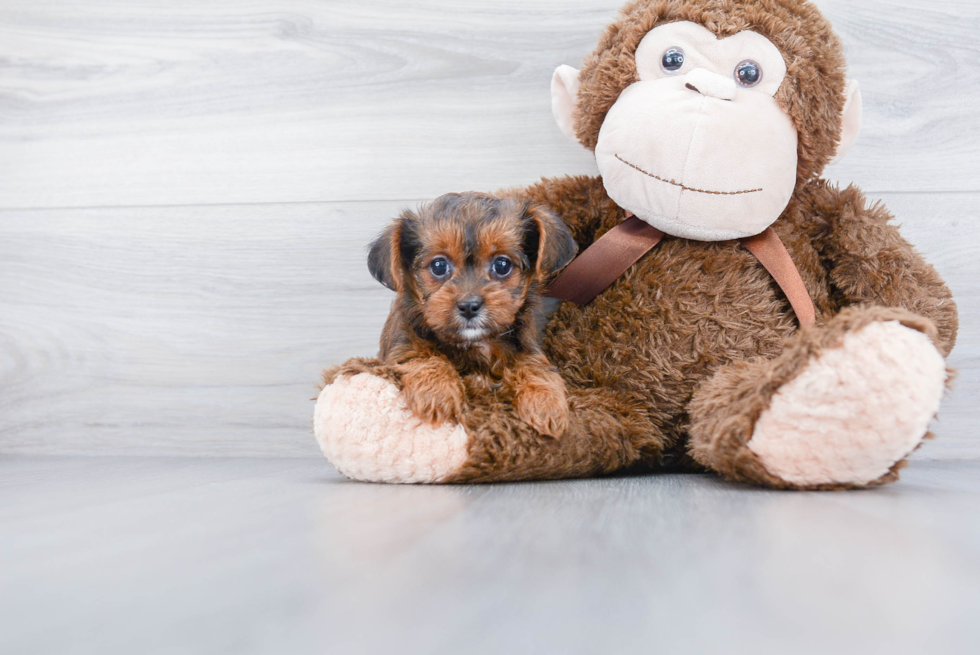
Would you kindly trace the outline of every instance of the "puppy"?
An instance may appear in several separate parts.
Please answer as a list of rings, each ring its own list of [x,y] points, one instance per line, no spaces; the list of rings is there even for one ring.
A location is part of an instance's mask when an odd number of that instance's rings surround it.
[[[521,200],[472,192],[444,195],[414,212],[405,210],[370,247],[368,262],[373,277],[398,293],[382,334],[380,356],[400,374],[408,407],[430,425],[460,418],[465,396],[464,379],[480,378],[491,388],[506,387],[521,419],[542,434],[559,439],[567,430],[568,412],[563,381],[543,355],[537,339],[534,316],[547,281],[574,258],[578,247],[564,224],[549,212]]]

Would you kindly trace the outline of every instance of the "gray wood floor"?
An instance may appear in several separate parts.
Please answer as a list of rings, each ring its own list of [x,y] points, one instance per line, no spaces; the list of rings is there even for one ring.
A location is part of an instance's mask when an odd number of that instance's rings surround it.
[[[350,483],[311,459],[73,458],[8,458],[0,463],[0,653],[194,654],[413,653],[726,653],[816,653],[976,653],[980,632],[980,462],[921,462],[892,487],[856,493],[783,493],[734,487],[709,476],[662,476],[477,487],[404,487]]]

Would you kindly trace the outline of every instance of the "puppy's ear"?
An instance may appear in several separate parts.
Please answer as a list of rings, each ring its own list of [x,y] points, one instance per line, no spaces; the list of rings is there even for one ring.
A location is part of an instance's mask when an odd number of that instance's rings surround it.
[[[400,272],[395,265],[395,259],[397,255],[397,243],[399,239],[400,227],[397,221],[392,224],[369,245],[368,267],[372,276],[387,288],[394,290],[398,289],[400,278]]]
[[[522,217],[525,222],[525,230],[523,242],[523,248],[526,256],[533,267],[539,280],[546,281],[572,261],[578,252],[578,247],[570,232],[562,220],[542,206],[528,204],[524,209]]]
[[[395,291],[401,291],[418,248],[416,232],[418,217],[413,213],[407,210],[390,225],[369,247],[368,266],[372,276],[388,288]]]

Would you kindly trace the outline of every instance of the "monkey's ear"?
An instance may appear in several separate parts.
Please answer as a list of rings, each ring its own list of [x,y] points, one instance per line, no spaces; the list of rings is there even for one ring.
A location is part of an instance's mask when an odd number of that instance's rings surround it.
[[[573,140],[577,140],[575,133],[575,120],[577,112],[577,97],[580,84],[579,77],[579,70],[567,65],[563,65],[558,67],[554,73],[551,84],[552,110],[559,127],[564,134]]]
[[[549,211],[539,206],[530,205],[524,211],[523,217],[526,222],[523,244],[523,249],[539,280],[546,281],[570,263],[577,254],[578,246],[564,222]]]
[[[842,114],[843,121],[841,138],[834,156],[830,163],[832,164],[840,161],[857,140],[861,129],[863,112],[863,102],[858,82],[854,80],[848,80],[845,91],[846,97],[845,105]]]
[[[407,211],[384,230],[385,231],[369,245],[368,266],[372,276],[388,288],[395,291],[401,290],[408,266],[413,260],[416,247],[414,226],[418,219],[413,213]]]

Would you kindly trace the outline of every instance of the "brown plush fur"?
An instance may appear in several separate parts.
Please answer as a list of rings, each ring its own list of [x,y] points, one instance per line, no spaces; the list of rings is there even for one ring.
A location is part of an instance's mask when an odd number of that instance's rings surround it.
[[[542,434],[558,438],[566,432],[568,408],[562,379],[541,353],[535,328],[534,313],[540,303],[542,285],[574,256],[577,247],[564,225],[551,214],[524,201],[498,198],[483,193],[445,194],[416,213],[407,210],[372,244],[368,264],[375,278],[398,292],[381,338],[380,358],[399,376],[407,406],[430,425],[459,420],[464,411],[467,377],[469,386],[495,391],[503,386],[512,393],[518,416]]]
[[[800,488],[771,475],[745,445],[776,390],[794,378],[823,349],[839,346],[844,335],[874,321],[896,320],[928,335],[945,356],[954,347],[958,312],[948,288],[933,268],[902,238],[884,207],[869,204],[855,187],[840,190],[817,177],[836,149],[844,100],[844,62],[839,41],[816,9],[803,0],[637,0],[609,27],[582,71],[576,132],[584,145],[593,148],[604,116],[623,89],[635,79],[634,49],[645,34],[661,22],[696,21],[722,37],[749,28],[769,38],[783,53],[789,72],[776,97],[799,132],[799,161],[796,194],[773,227],[790,253],[817,308],[817,325],[802,331],[785,296],[760,263],[736,242],[703,242],[666,238],[587,307],[564,302],[549,322],[543,351],[565,380],[571,410],[567,436],[559,442],[540,439],[520,420],[506,396],[469,388],[466,410],[460,418],[470,436],[468,463],[456,481],[485,481],[575,477],[626,470],[714,470],[729,479],[780,488]],[[624,212],[607,196],[600,178],[571,177],[547,180],[510,194],[550,209],[565,221],[582,250],[624,219]],[[358,368],[394,378],[390,367],[358,363]],[[896,480],[902,461],[872,485]]]
[[[923,332],[935,341],[938,335],[935,325],[930,321],[905,310],[870,306],[854,306],[845,309],[817,329],[799,332],[776,359],[757,358],[734,363],[706,381],[695,393],[688,407],[690,419],[690,449],[693,457],[731,479],[748,482],[761,481],[775,488],[791,488],[795,487],[768,473],[747,445],[752,436],[756,421],[768,406],[773,395],[806,368],[823,350],[839,347],[847,334],[876,321],[896,321],[910,328]],[[817,485],[816,489],[837,488],[841,485]],[[892,480],[890,476],[875,482],[882,483]]]
[[[819,180],[797,195],[774,227],[791,254],[815,303],[819,325],[800,332],[788,301],[759,262],[735,242],[710,243],[668,238],[585,309],[564,302],[549,324],[544,350],[565,377],[573,403],[579,390],[602,386],[607,404],[591,409],[647,426],[622,431],[617,441],[633,453],[628,466],[643,469],[662,467],[696,468],[691,459],[730,478],[780,487],[789,486],[762,471],[721,464],[726,454],[713,458],[692,444],[693,435],[716,434],[706,411],[696,414],[706,427],[696,427],[691,402],[700,386],[717,378],[715,383],[699,392],[702,404],[713,395],[737,394],[729,367],[742,367],[746,361],[765,362],[788,356],[796,365],[787,383],[816,352],[800,340],[817,338],[827,330],[858,329],[867,322],[845,321],[845,311],[866,311],[866,320],[898,320],[929,335],[945,356],[955,343],[957,316],[950,292],[936,272],[902,239],[883,207],[868,207],[862,194],[853,188],[841,191]],[[606,195],[600,179],[579,177],[544,181],[525,190],[534,201],[548,204],[568,222],[582,248],[623,220],[624,214]],[[753,397],[755,412],[740,415],[746,422],[741,445],[750,438],[755,419],[767,406],[772,391]],[[571,456],[561,464],[566,475],[579,475],[586,463]],[[471,429],[473,454],[484,451],[480,431]],[[753,372],[764,380],[771,372],[762,364]],[[609,453],[597,453],[592,461],[604,466]],[[574,438],[576,417],[574,411],[568,439]],[[494,477],[482,471],[479,480]],[[889,306],[907,310],[897,314]]]
[[[957,313],[950,293],[936,272],[902,238],[881,206],[868,207],[862,194],[853,188],[841,191],[819,180],[798,195],[774,227],[790,251],[818,311],[818,325],[809,330],[799,330],[788,301],[759,262],[735,242],[710,243],[668,238],[586,308],[564,302],[549,323],[544,349],[567,383],[571,412],[568,434],[560,444],[537,442],[515,419],[505,400],[475,396],[463,422],[471,436],[470,461],[459,481],[480,481],[578,477],[629,469],[712,469],[731,479],[781,488],[799,488],[770,475],[744,445],[776,389],[793,379],[820,350],[838,345],[844,334],[874,321],[897,320],[930,336],[945,356],[956,341]],[[552,208],[566,220],[583,248],[624,219],[624,213],[607,197],[599,179],[582,177],[543,181],[521,193]],[[902,462],[874,485],[894,481]]]

